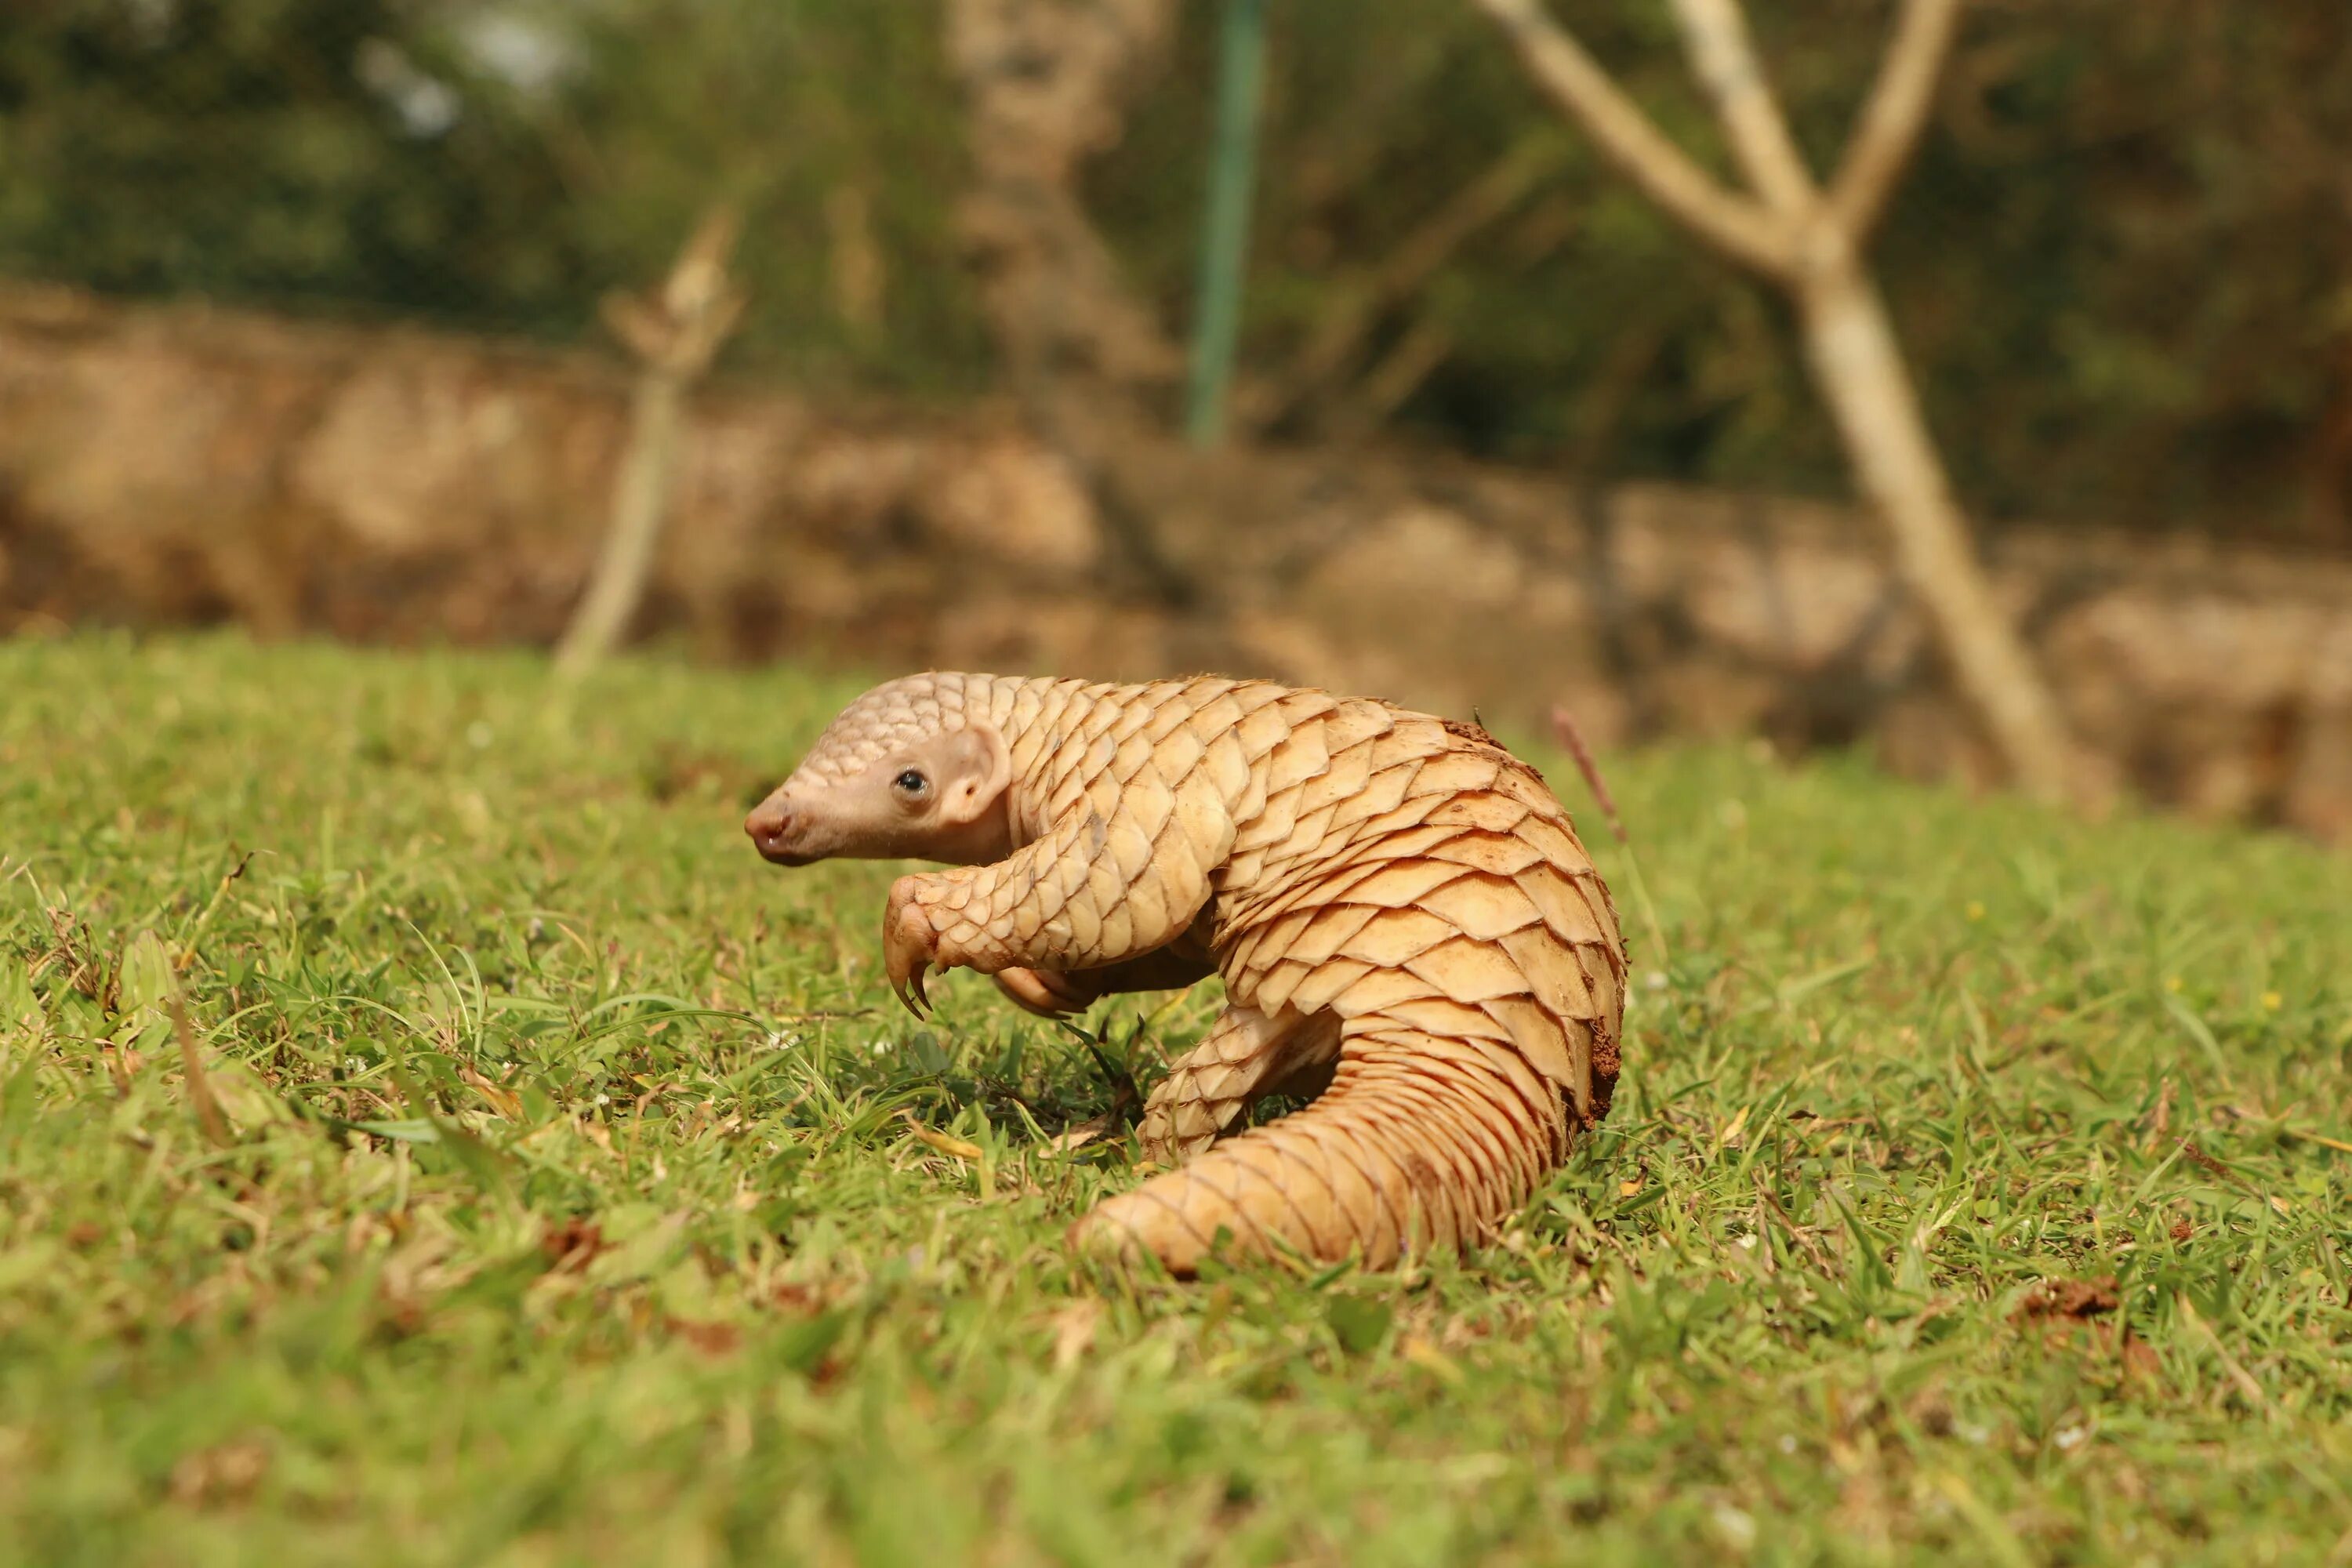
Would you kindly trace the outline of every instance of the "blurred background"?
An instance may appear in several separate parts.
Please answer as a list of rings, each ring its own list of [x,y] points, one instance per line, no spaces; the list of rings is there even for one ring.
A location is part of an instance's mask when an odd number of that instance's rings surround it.
[[[1464,0],[18,0],[0,18],[0,626],[214,624],[384,641],[554,642],[582,599],[659,382],[684,411],[654,467],[665,527],[628,631],[709,658],[986,666],[1136,677],[1209,665],[1369,689],[1505,724],[1540,724],[1559,704],[1603,746],[1669,735],[1759,735],[1787,750],[1861,744],[1905,773],[1988,779],[2000,771],[1854,489],[1786,300],[1664,216],[1538,88],[1492,18]],[[2082,743],[2142,795],[2199,812],[2352,833],[2352,13],[2338,0],[1979,0],[1967,9],[1870,260],[1991,584]],[[1885,0],[1755,7],[1757,42],[1810,165],[1834,170],[1896,18]],[[1558,0],[1554,13],[1662,129],[1728,184],[1734,168],[1664,3]],[[1229,391],[1205,423],[1200,405],[1218,172],[1246,195]],[[1217,116],[1240,13],[1262,21],[1254,135],[1238,147]],[[694,279],[723,296],[705,354],[664,360]]]

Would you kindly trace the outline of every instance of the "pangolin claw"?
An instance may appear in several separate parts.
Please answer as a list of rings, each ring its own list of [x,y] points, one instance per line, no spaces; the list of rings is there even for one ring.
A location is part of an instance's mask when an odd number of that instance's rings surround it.
[[[1085,1012],[1097,997],[1072,983],[1067,976],[1056,973],[1016,966],[998,972],[992,977],[1002,993],[1024,1010],[1040,1017],[1056,1019]]]
[[[918,959],[910,969],[892,972],[890,978],[893,993],[909,1013],[919,1019],[928,1021],[930,1007],[922,980],[929,968],[927,962]]]
[[[886,913],[884,941],[886,971],[895,995],[917,1018],[928,1018],[930,1007],[923,982],[935,956],[935,939],[928,916],[910,898],[895,889]]]

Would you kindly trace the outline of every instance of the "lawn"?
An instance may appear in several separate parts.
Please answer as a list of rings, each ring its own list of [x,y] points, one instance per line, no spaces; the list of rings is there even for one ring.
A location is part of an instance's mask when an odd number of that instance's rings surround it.
[[[2352,860],[2288,839],[2127,816],[2104,825],[1887,782],[1853,760],[1786,767],[1742,748],[1680,749],[1611,760],[1655,921],[1570,765],[1531,749],[1588,830],[1630,922],[1637,984],[1614,1115],[1489,1249],[1388,1277],[1262,1269],[1185,1285],[1096,1271],[1063,1250],[1066,1223],[1132,1176],[1126,1141],[1069,1139],[1205,1026],[1214,995],[1123,1000],[1087,1021],[1096,1044],[1015,1012],[970,975],[938,984],[935,1024],[899,1012],[878,973],[877,927],[890,866],[764,867],[736,826],[856,682],[631,661],[557,705],[537,659],[91,636],[0,645],[0,1560],[30,1563],[391,1563],[2193,1562],[2352,1563]]]

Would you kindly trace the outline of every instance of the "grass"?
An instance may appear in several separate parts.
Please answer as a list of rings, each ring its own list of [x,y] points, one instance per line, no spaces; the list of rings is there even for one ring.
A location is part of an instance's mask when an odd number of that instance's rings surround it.
[[[1637,939],[1628,1071],[1614,1115],[1493,1248],[1396,1277],[1259,1271],[1185,1286],[1091,1273],[1063,1252],[1061,1227],[1129,1174],[1127,1145],[1052,1143],[1114,1100],[1088,1050],[956,977],[931,1027],[897,1011],[876,967],[884,865],[767,869],[735,822],[851,689],[839,681],[630,663],[556,714],[536,660],[88,637],[0,647],[0,1559],[41,1564],[320,1561],[410,1563],[1978,1562],[2352,1563],[2352,864],[2294,841],[2128,817],[2100,826],[1889,783],[1848,762],[1785,769],[1738,749],[1668,751],[1612,764],[1669,945]],[[1212,1014],[1211,995],[1109,1008],[1104,1050],[1146,1078]],[[1538,756],[1586,817],[1573,769]],[[1622,895],[1622,857],[1587,822]]]

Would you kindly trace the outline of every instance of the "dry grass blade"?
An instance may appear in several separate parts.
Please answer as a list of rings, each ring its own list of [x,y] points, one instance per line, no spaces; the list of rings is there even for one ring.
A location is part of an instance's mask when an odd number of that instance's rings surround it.
[[[936,1131],[920,1122],[910,1111],[902,1111],[901,1116],[917,1140],[935,1151],[966,1162],[977,1162],[983,1157],[984,1152],[979,1145]]]
[[[175,988],[167,1002],[183,1059],[183,1067],[190,1100],[205,1136],[215,1147],[228,1148],[236,1140],[212,1088],[183,996]]]
[[[2342,1152],[2352,1153],[2352,1142],[2347,1142],[2287,1125],[2284,1125],[2278,1130],[2287,1136]]]

